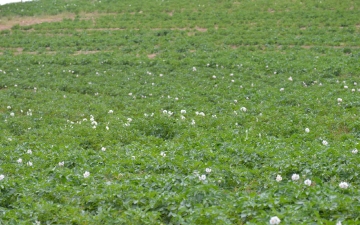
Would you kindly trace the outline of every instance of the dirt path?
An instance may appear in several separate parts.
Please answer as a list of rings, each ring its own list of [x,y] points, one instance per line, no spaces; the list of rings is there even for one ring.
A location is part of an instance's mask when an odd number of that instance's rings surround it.
[[[1,18],[0,21],[0,30],[5,30],[10,29],[17,24],[21,26],[25,26],[42,23],[47,22],[57,22],[61,21],[66,18],[73,19],[75,18],[75,14],[65,13],[67,14],[49,15],[44,16],[24,17],[15,17],[8,19],[10,18]]]

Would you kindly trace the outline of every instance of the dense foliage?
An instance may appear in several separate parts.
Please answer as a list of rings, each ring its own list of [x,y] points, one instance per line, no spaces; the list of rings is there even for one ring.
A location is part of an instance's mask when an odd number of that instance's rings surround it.
[[[12,28],[0,31],[0,193],[0,221],[5,224],[277,224],[312,224],[360,224],[359,158],[360,120],[360,70],[359,1],[270,0],[218,1],[135,0],[129,1],[107,0],[96,1],[80,0],[41,0],[31,2],[0,6],[0,24],[57,15],[63,17],[62,21],[31,24],[15,24]]]

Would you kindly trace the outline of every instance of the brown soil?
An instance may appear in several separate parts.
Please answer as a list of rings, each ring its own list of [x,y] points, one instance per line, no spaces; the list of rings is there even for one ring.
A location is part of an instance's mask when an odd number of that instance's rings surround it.
[[[60,14],[52,16],[50,15],[45,16],[27,17],[23,17],[5,18],[1,18],[0,21],[0,30],[5,30],[10,29],[17,24],[21,26],[25,26],[42,23],[47,22],[57,22],[61,21],[65,18],[75,19],[75,14],[71,14],[67,13],[68,14]]]
[[[75,19],[76,15],[72,13],[61,13],[63,14],[53,15],[36,16],[32,17],[20,17],[4,18],[0,18],[0,30],[3,30],[10,29],[15,25],[26,26],[43,23],[46,22],[59,22],[65,19]],[[80,14],[80,19],[83,20],[92,20],[93,24],[95,24],[95,19],[103,15],[117,15],[117,13],[102,13],[94,12],[92,13],[86,13]]]
[[[207,28],[203,28],[199,27],[196,26],[195,29],[200,32],[206,32],[207,30]]]
[[[150,54],[146,56],[150,59],[151,59],[155,58],[157,54],[153,53],[155,54]]]
[[[174,12],[175,11],[170,11],[172,12],[168,12],[167,14],[172,17]]]
[[[81,54],[85,55],[89,54],[93,54],[101,52],[102,51],[77,51],[73,54],[76,55],[83,55]],[[103,52],[105,52],[104,50]]]
[[[64,14],[53,15],[49,15],[29,17],[20,17],[4,18],[0,18],[0,30],[6,30],[11,29],[14,25],[27,26],[48,22],[59,22],[65,19],[75,19],[76,15],[72,13],[62,13]],[[102,13],[95,12],[91,13],[86,13],[80,14],[80,20],[91,20],[95,26],[95,19],[103,15],[117,15],[117,13]],[[91,28],[87,29],[77,29],[78,31],[85,30],[93,31],[112,30],[127,30],[120,28]],[[206,32],[208,28],[204,28],[196,26],[194,30],[201,32]],[[175,27],[169,29],[173,30],[193,30],[190,28],[181,28]],[[172,12],[168,12],[169,16],[173,15],[174,11],[170,11]],[[163,28],[152,28],[152,30],[160,30]],[[139,30],[140,29],[132,28],[135,30]],[[34,31],[30,29],[26,31]],[[142,11],[137,13],[143,13]],[[190,35],[194,35],[191,32]],[[134,14],[133,12],[129,14]],[[217,25],[215,28],[217,29]]]

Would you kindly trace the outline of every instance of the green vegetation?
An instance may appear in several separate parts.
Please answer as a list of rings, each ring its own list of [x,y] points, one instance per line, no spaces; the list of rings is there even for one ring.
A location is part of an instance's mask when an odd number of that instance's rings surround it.
[[[0,30],[0,176],[0,224],[270,224],[270,218],[277,216],[281,224],[360,224],[359,157],[360,141],[360,40],[359,1],[315,0],[292,1],[282,0],[207,1],[143,0],[122,1],[114,0],[40,0],[38,1],[0,6],[0,25],[12,24],[12,28]],[[22,23],[30,19],[34,23]]]

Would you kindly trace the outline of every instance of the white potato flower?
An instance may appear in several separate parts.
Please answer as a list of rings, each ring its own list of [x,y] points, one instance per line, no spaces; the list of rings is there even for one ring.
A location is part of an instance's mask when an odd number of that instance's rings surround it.
[[[200,177],[199,175],[199,180],[204,181],[206,180],[206,175],[201,175]]]
[[[339,185],[339,187],[343,189],[347,189],[349,186],[350,185],[346,182],[341,182]]]
[[[304,181],[304,184],[308,186],[310,186],[312,182],[310,182],[312,181],[308,179]]]
[[[293,181],[299,180],[299,178],[300,178],[298,174],[293,174],[292,177],[291,177]]]
[[[245,112],[247,111],[247,108],[246,107],[242,107],[241,106],[240,111]]]
[[[271,225],[276,225],[280,224],[281,220],[276,216],[275,217],[271,217],[270,221],[269,221]]]
[[[85,171],[84,175],[83,173],[84,178],[88,178],[90,176],[90,172],[86,171]]]

